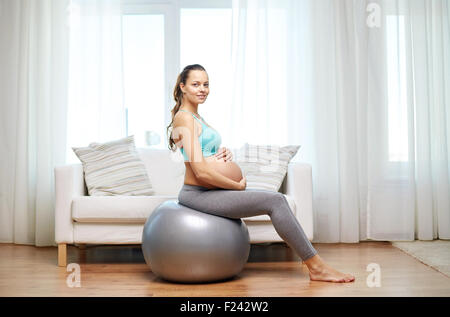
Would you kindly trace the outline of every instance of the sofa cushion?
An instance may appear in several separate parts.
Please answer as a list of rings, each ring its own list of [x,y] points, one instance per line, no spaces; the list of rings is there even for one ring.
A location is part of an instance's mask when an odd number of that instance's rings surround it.
[[[101,222],[132,223],[144,223],[152,212],[162,203],[167,200],[177,200],[177,196],[111,196],[107,197],[103,196],[81,196],[73,198],[72,205],[72,219],[78,222]]]
[[[83,196],[75,197],[72,202],[72,219],[77,222],[90,223],[139,223],[144,224],[147,219],[156,208],[162,203],[167,200],[177,200],[177,196],[165,196],[162,195],[158,196]],[[242,218],[247,221],[270,221],[269,215],[261,215],[258,216]],[[295,201],[289,196],[285,196],[294,214],[296,214]]]
[[[177,196],[184,182],[185,168],[184,159],[180,151],[173,152],[167,149],[141,148],[137,148],[141,160],[143,161],[148,174],[151,181],[155,196],[160,195]]]
[[[287,173],[287,167],[289,163],[297,153],[300,147],[299,145],[290,145],[281,147],[276,145],[253,145],[246,143],[242,148],[236,151],[236,156],[235,161],[240,167],[247,180],[247,188],[252,189],[263,189],[278,192]]]
[[[153,195],[154,192],[145,167],[136,150],[134,142],[134,136],[129,136],[125,138],[104,143],[91,143],[88,147],[72,148],[82,163],[85,177],[85,182],[90,196],[136,195]]]

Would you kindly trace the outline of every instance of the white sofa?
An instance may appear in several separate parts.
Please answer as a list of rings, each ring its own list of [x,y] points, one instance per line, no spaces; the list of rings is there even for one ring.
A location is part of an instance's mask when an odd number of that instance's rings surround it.
[[[83,246],[87,244],[141,244],[142,231],[146,220],[159,204],[167,200],[177,200],[178,194],[184,180],[185,167],[181,153],[162,149],[138,148],[139,154],[145,165],[155,193],[151,196],[88,196],[81,163],[55,167],[55,239],[58,246],[58,266],[67,266],[67,244],[73,244]],[[292,210],[302,226],[310,241],[313,237],[312,188],[312,180],[311,165],[299,162],[291,162],[288,166],[288,172],[279,191],[285,195]],[[269,216],[261,215],[243,219],[248,227],[251,243],[276,242],[283,241],[274,229]]]

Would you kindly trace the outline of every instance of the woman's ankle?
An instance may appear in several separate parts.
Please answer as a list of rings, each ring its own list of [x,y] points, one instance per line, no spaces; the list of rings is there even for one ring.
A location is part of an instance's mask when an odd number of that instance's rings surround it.
[[[310,258],[305,261],[303,261],[310,271],[315,271],[320,270],[323,266],[324,262],[323,261],[318,254],[317,254]]]

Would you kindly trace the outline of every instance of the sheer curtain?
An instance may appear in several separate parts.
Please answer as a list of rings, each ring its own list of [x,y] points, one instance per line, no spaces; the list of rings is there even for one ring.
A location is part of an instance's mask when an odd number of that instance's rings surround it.
[[[103,142],[121,138],[126,135],[126,116],[123,99],[122,18],[121,0],[72,0],[70,7],[70,49],[69,82],[69,96],[67,130],[67,163],[76,163],[80,162],[73,152],[72,147],[86,146],[93,142]]]
[[[369,239],[376,240],[450,239],[449,170],[449,103],[450,85],[449,0],[392,0],[380,1],[340,0],[279,0],[275,1],[235,0],[233,4],[233,69],[235,77],[232,93],[232,108],[237,120],[229,125],[236,143],[243,138],[252,142],[278,144],[284,139],[290,144],[302,144],[302,149],[294,160],[301,160],[312,164],[315,233],[314,242],[356,242]]]
[[[125,113],[123,108],[122,89],[121,0],[47,0],[31,1],[1,0],[0,5],[0,143],[1,147],[0,182],[0,242],[43,246],[54,245],[54,167],[68,163],[80,163],[70,148],[74,146],[85,146],[92,142],[107,141],[125,136]]]
[[[443,239],[450,239],[450,190],[449,186],[450,168],[449,158],[450,154],[450,1],[415,1],[410,3],[403,1],[395,8],[400,14],[404,14],[408,32],[406,39],[408,49],[412,52],[408,56],[407,62],[408,74],[407,84],[408,98],[408,107],[412,108],[408,113],[408,119],[411,123],[408,127],[408,134],[410,147],[409,156],[412,162],[409,171],[407,181],[411,184],[415,183],[416,213],[416,238],[425,240],[438,238]]]
[[[0,2],[0,188],[0,242],[6,243],[29,244],[40,246],[54,245],[54,166],[65,164],[66,128],[67,73],[68,51],[67,35],[68,29],[66,21],[68,1],[61,0],[31,1],[6,0]]]
[[[228,142],[232,147],[237,148],[246,142],[257,144],[269,143],[276,144],[281,140],[287,140],[287,110],[285,106],[288,90],[281,78],[285,78],[287,74],[288,62],[285,57],[287,44],[288,25],[284,22],[287,16],[287,12],[283,6],[284,1],[244,1],[234,0],[232,8],[232,64],[231,109],[230,114]]]

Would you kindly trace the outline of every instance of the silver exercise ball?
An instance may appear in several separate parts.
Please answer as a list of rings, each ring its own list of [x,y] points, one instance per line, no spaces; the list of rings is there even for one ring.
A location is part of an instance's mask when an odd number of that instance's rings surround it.
[[[238,274],[243,268],[248,259],[250,248],[250,241],[247,227],[241,219],[232,219],[209,214],[192,209],[180,204],[175,199],[161,203],[157,208],[148,218],[143,229],[142,242],[142,249],[145,260],[154,274],[167,280],[175,282],[190,283],[211,282],[230,278]]]

